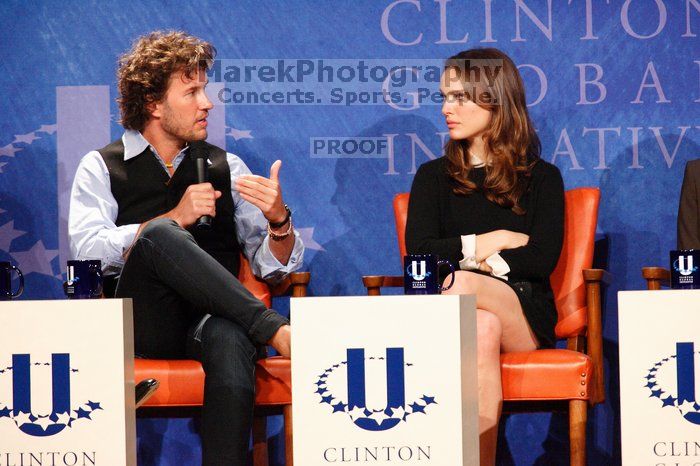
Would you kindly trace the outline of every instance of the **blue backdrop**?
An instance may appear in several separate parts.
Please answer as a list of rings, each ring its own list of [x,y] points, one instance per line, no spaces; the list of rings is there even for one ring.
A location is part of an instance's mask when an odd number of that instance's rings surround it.
[[[82,155],[120,135],[115,83],[116,59],[137,36],[155,29],[181,29],[213,42],[224,66],[248,60],[327,60],[337,67],[364,59],[377,63],[438,61],[469,47],[492,46],[506,51],[520,67],[527,88],[530,110],[543,143],[543,157],[560,167],[567,187],[600,186],[602,193],[597,258],[615,277],[605,296],[604,330],[608,401],[591,412],[589,443],[590,464],[620,464],[616,291],[642,288],[641,265],[667,265],[669,250],[675,247],[677,201],[685,162],[700,155],[700,47],[700,0],[419,0],[293,1],[250,0],[210,2],[2,2],[0,10],[2,69],[0,91],[0,258],[20,265],[26,275],[26,299],[59,298],[66,255],[65,226],[67,195],[75,166]],[[446,130],[439,106],[415,102],[410,93],[417,88],[394,86],[405,99],[393,104],[349,105],[338,103],[219,105],[211,115],[211,140],[242,156],[254,172],[266,174],[275,158],[283,159],[281,174],[285,197],[307,245],[305,267],[312,272],[312,295],[362,295],[361,274],[398,272],[399,260],[390,204],[393,194],[409,190],[416,165],[440,155]],[[501,464],[566,464],[566,418],[547,415],[519,415],[506,418]],[[139,420],[139,464],[198,464],[199,445],[195,420]],[[319,139],[384,140],[384,149],[371,156],[361,152],[327,153],[315,150],[312,141]],[[343,83],[344,90],[381,90],[381,83]],[[238,85],[223,75],[212,91],[234,92]],[[284,311],[289,303],[280,299],[274,304]],[[304,90],[324,86],[306,81]],[[279,422],[271,425],[271,435],[279,433]],[[282,464],[280,445],[276,447],[277,464]],[[298,86],[287,82],[282,87],[285,92]]]

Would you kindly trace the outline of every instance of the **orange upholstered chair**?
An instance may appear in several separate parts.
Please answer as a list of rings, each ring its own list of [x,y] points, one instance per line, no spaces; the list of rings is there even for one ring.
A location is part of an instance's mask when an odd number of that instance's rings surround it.
[[[157,390],[139,409],[139,415],[147,415],[184,412],[190,414],[190,408],[202,407],[204,390],[204,373],[200,362],[192,360],[158,360],[136,358],[135,363],[135,383],[151,378],[158,380],[160,384]],[[253,429],[253,458],[255,466],[268,466],[268,458],[266,428],[266,416],[274,414],[283,414],[284,418],[286,465],[292,465],[291,386],[291,365],[289,359],[280,357],[270,357],[258,361],[256,365],[255,410]],[[265,282],[258,279],[253,275],[248,262],[241,255],[241,267],[239,273],[239,279],[250,292],[270,307],[272,295],[282,294],[290,289],[293,297],[305,296],[310,277],[308,272],[293,273],[279,286],[272,291]]]
[[[505,354],[501,355],[501,365],[505,412],[568,410],[569,416],[571,464],[581,466],[585,464],[587,406],[602,402],[604,398],[600,287],[607,274],[602,270],[592,269],[594,243],[600,192],[594,188],[577,188],[565,192],[565,230],[562,252],[558,263],[550,278],[558,313],[558,322],[555,330],[558,339],[567,339],[567,349],[551,349]],[[405,256],[405,230],[409,198],[408,192],[394,197],[394,213],[401,257]],[[378,295],[383,286],[403,286],[403,276],[364,276],[363,280],[369,295]]]

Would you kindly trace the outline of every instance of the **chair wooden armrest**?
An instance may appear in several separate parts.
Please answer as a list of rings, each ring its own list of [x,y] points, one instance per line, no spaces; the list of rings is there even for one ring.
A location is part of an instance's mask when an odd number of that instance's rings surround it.
[[[367,295],[372,296],[376,296],[381,294],[381,287],[403,287],[404,283],[404,276],[398,276],[371,275],[371,276],[362,276],[363,283],[367,290]]]
[[[583,269],[584,280],[588,282],[599,282],[606,285],[610,284],[612,280],[612,275],[604,269]]]
[[[661,290],[662,285],[669,286],[670,282],[670,270],[662,267],[642,267],[642,274],[643,278],[647,281],[647,290]]]
[[[293,297],[303,297],[307,296],[308,286],[311,276],[310,272],[292,272],[283,280],[271,289],[273,296],[281,296],[290,295]]]
[[[593,380],[593,388],[589,402],[593,405],[605,401],[603,357],[602,319],[601,300],[601,283],[608,284],[611,282],[611,274],[604,270],[600,269],[584,269],[582,272],[586,286],[587,302],[587,353],[594,363],[595,376]]]

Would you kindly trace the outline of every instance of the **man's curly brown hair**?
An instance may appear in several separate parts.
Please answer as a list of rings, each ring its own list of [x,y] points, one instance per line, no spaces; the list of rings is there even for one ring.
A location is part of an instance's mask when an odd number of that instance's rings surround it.
[[[207,42],[181,31],[154,31],[137,39],[130,50],[119,58],[119,67],[117,73],[121,122],[124,128],[142,131],[150,116],[150,112],[147,107],[150,103],[162,101],[165,96],[171,75],[182,70],[189,79],[201,70],[209,70],[216,54],[215,48]]]

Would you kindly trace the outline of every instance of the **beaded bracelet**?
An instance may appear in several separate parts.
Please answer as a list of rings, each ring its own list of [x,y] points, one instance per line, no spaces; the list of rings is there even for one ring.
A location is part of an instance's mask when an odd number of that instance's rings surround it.
[[[292,233],[293,229],[291,214],[288,217],[289,228],[285,232],[280,234],[273,232],[271,227],[269,223],[267,228],[268,230],[268,234],[273,241],[281,241],[288,237]]]

